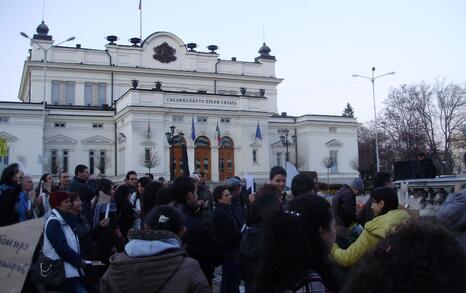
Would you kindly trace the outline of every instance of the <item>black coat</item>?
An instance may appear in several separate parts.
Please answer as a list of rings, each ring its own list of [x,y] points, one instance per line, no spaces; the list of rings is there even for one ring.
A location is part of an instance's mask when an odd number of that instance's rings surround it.
[[[85,181],[81,180],[75,176],[68,187],[68,192],[75,192],[79,194],[82,202],[82,209],[81,213],[85,219],[88,223],[92,223],[92,218],[93,214],[92,212],[91,201],[96,193],[95,181]]]
[[[252,225],[246,229],[242,238],[240,246],[239,256],[239,260],[241,279],[248,283],[253,283],[255,275],[257,264],[261,255],[260,238],[260,225]]]
[[[430,158],[426,158],[420,161],[420,162],[422,169],[422,178],[435,178],[437,174],[437,170],[433,162]]]
[[[244,221],[242,222],[234,215],[233,210],[231,205],[217,203],[215,209],[212,222],[214,233],[223,243],[223,252],[225,258],[234,257],[239,249],[240,242],[242,237],[241,230]]]
[[[14,224],[19,222],[19,215],[16,210],[16,204],[18,203],[21,190],[20,186],[16,184],[0,184],[0,226],[5,226]]]

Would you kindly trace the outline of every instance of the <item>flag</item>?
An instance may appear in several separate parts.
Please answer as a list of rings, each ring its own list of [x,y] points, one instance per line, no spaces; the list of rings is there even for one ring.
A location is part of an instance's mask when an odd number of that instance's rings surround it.
[[[217,123],[215,136],[219,146],[220,146],[221,142],[221,136],[218,124],[218,121]]]
[[[258,120],[256,131],[255,138],[258,139],[262,140],[262,137],[259,125],[259,121]]]
[[[299,173],[294,165],[288,161],[286,163],[286,171],[287,175],[286,180],[286,185],[287,187],[291,187],[291,183],[293,178],[297,175],[299,174]]]
[[[5,138],[0,138],[0,157],[4,157],[8,156],[8,146],[7,139]]]
[[[139,1],[139,5],[138,9],[141,10],[142,10],[142,2],[141,4],[142,0]]]
[[[192,117],[192,121],[191,136],[191,137],[194,142],[196,135],[195,130],[194,117]]]

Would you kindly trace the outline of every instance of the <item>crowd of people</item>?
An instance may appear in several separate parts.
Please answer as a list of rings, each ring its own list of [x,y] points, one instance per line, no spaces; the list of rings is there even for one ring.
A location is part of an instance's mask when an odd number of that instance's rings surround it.
[[[268,184],[248,190],[240,177],[230,177],[211,190],[206,183],[205,175],[198,171],[189,176],[180,176],[169,182],[161,178],[155,180],[150,173],[140,177],[133,171],[128,172],[123,183],[117,186],[109,179],[94,180],[85,165],[77,165],[72,180],[67,172],[59,173],[57,183],[51,174],[44,174],[34,188],[32,177],[23,173],[15,163],[3,170],[0,185],[0,227],[36,218],[44,217],[44,229],[33,259],[34,264],[46,259],[63,261],[65,281],[53,288],[40,282],[36,265],[32,266],[22,292],[212,292],[214,275],[221,271],[220,293],[240,292],[240,286],[247,292],[462,292],[466,286],[465,226],[466,222],[466,191],[459,186],[447,198],[439,213],[439,219],[427,222],[411,219],[407,211],[399,205],[390,174],[377,173],[368,201],[360,208],[355,197],[365,192],[364,182],[358,177],[343,185],[330,201],[322,196],[314,179],[305,173],[296,174],[291,183],[291,194],[285,189],[287,173],[281,166],[271,168]]]

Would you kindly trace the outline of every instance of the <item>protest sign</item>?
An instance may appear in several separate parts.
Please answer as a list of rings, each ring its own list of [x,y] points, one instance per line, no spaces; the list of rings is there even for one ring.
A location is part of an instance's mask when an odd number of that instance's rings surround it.
[[[13,293],[21,291],[30,267],[34,251],[43,230],[44,220],[42,219],[35,219],[8,226],[0,227],[0,272],[1,292],[6,292]]]

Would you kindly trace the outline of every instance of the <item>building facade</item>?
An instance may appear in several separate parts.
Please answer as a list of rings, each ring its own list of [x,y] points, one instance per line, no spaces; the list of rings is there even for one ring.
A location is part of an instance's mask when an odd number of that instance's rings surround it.
[[[205,172],[209,180],[218,181],[233,175],[243,176],[247,173],[265,181],[272,165],[285,165],[286,157],[302,171],[317,171],[320,177],[326,177],[327,169],[322,162],[328,156],[334,164],[330,169],[332,182],[344,182],[357,175],[353,162],[357,161],[357,122],[354,118],[308,114],[296,117],[277,113],[277,86],[284,80],[277,77],[275,71],[275,58],[265,44],[259,49],[259,56],[253,61],[222,60],[214,45],[208,47],[210,52],[200,52],[193,43],[186,44],[175,35],[167,32],[155,32],[142,41],[136,38],[131,39],[132,45],[115,44],[116,37],[110,36],[104,50],[83,48],[78,44],[74,47],[55,46],[46,26],[43,22],[32,39],[30,53],[24,65],[19,92],[20,102],[0,102],[0,136],[8,141],[8,155],[1,158],[3,164],[19,161],[27,172],[37,177],[44,172],[73,171],[76,164],[88,164],[92,173],[121,178],[130,169],[142,174],[150,171],[156,176],[180,175],[188,164],[190,171],[200,170]],[[289,142],[284,144],[280,138],[280,134]],[[47,68],[44,80],[44,58]],[[187,155],[187,160],[183,160],[183,150]],[[44,92],[46,104],[43,108]]]

